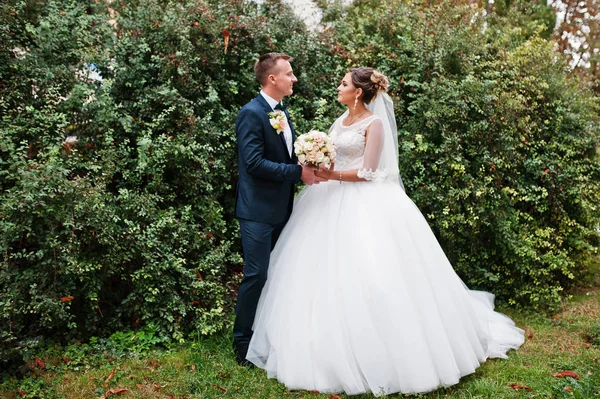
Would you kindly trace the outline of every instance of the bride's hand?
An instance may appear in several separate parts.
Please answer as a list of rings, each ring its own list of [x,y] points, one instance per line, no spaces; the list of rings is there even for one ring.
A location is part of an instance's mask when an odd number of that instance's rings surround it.
[[[314,171],[314,172],[316,176],[321,178],[325,180],[330,180],[332,177],[332,171],[329,169],[323,166],[321,166]]]
[[[314,166],[312,166],[298,162],[298,163],[302,168],[301,180],[308,185],[317,184],[320,182],[328,180],[323,178],[316,175],[317,168]]]

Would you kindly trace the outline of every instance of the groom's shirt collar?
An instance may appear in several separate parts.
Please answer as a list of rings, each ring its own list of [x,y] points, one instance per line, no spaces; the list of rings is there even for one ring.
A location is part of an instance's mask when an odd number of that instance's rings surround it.
[[[262,89],[260,92],[260,93],[267,102],[272,109],[274,110],[276,105],[279,103],[279,102],[274,99],[266,94]]]

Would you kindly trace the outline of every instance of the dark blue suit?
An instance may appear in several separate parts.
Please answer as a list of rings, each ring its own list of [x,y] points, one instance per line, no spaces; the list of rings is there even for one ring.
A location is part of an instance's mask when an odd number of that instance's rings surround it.
[[[295,184],[300,181],[302,169],[297,163],[297,159],[294,152],[290,158],[283,134],[278,134],[270,124],[268,114],[274,110],[260,94],[241,109],[236,121],[239,179],[236,192],[236,215],[239,221],[245,263],[244,276],[239,288],[234,329],[234,344],[248,344],[252,334],[252,326],[259,298],[267,277],[270,254],[292,210]],[[295,141],[295,133],[288,113],[285,110],[292,133],[292,141]]]

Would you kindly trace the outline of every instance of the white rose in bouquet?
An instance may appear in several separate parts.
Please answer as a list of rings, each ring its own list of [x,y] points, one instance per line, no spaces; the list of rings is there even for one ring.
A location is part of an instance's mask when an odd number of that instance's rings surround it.
[[[294,150],[300,162],[317,166],[319,165],[323,165],[329,168],[334,161],[335,163],[336,154],[335,145],[332,138],[325,133],[316,130],[312,130],[307,133],[300,135],[294,144]]]

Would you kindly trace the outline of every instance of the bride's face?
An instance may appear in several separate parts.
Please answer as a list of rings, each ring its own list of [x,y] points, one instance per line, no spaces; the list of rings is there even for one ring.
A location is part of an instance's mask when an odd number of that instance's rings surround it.
[[[340,84],[337,88],[338,94],[337,101],[348,106],[353,105],[356,97],[359,96],[361,91],[355,87],[352,83],[351,73],[349,71],[342,80]]]

